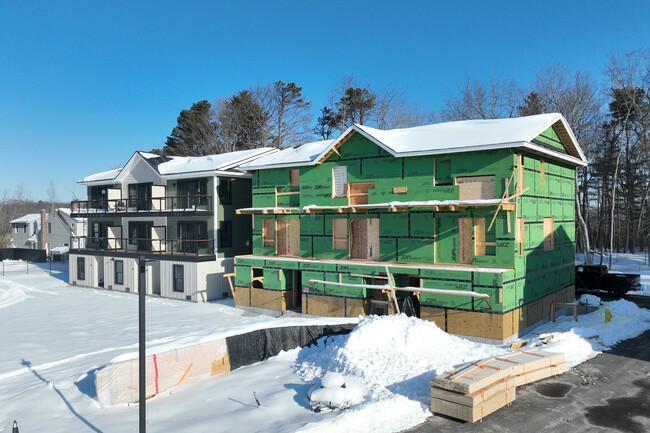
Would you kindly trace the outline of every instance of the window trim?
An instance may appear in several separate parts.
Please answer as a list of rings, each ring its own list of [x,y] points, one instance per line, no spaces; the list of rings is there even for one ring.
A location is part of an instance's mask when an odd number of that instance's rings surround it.
[[[174,264],[172,267],[172,288],[173,292],[184,293],[184,265]],[[177,270],[180,270],[180,277],[177,276]],[[180,280],[180,291],[178,288]]]
[[[85,257],[77,257],[77,280],[84,281],[85,281]]]
[[[114,284],[117,285],[124,285],[124,264],[122,260],[115,260],[114,263]],[[118,272],[118,265],[119,264],[121,269]]]

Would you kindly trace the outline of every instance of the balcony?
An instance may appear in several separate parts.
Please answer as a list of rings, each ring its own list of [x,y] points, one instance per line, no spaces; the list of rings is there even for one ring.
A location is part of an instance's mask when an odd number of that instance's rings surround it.
[[[149,255],[188,256],[203,257],[215,255],[214,250],[214,239],[199,239],[195,240],[183,239],[130,238],[122,237],[97,237],[81,236],[81,237],[70,237],[70,249],[78,253],[89,252],[103,252],[127,254],[140,255],[144,254]]]
[[[143,213],[154,216],[159,213],[162,217],[176,214],[181,215],[213,211],[213,197],[209,195],[185,195],[181,196],[147,197],[141,198],[119,199],[94,199],[83,201],[71,201],[71,212],[74,217],[80,217],[92,215],[104,215],[108,213],[123,216],[135,216]]]

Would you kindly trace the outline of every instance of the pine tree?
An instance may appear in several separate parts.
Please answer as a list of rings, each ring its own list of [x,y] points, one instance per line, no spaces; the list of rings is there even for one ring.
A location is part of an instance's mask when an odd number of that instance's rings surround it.
[[[302,88],[292,82],[288,83],[277,81],[270,86],[269,104],[270,108],[269,112],[271,127],[272,142],[273,146],[280,148],[287,146],[298,145],[304,143],[310,135],[309,128],[309,123],[312,119],[311,106],[311,102],[305,100],[302,94]]]
[[[172,133],[167,138],[166,143],[161,152],[166,155],[187,156],[195,156],[206,155],[216,153],[216,126],[212,119],[213,115],[210,102],[203,100],[193,104],[189,110],[182,110],[177,119],[177,126],[173,128]]]
[[[269,123],[270,116],[254,98],[249,90],[244,90],[233,96],[221,105],[217,118],[219,139],[221,148],[223,152],[248,149],[267,146],[270,140]]]
[[[320,137],[324,140],[330,139],[334,131],[341,122],[340,119],[340,115],[329,107],[326,106],[321,109],[321,115],[322,116],[318,117],[316,126],[313,130],[313,133]]]
[[[545,103],[537,92],[531,91],[524,99],[523,104],[517,107],[520,116],[528,116],[542,114],[547,111],[547,107]]]
[[[368,121],[373,109],[375,106],[375,95],[367,88],[350,88],[346,89],[345,93],[336,104],[337,113],[340,117],[341,124],[340,129],[345,129],[355,123],[362,124]]]

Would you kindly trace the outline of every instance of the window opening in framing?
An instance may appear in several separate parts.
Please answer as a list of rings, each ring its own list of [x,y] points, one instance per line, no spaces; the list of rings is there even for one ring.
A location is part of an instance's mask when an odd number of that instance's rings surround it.
[[[355,205],[368,204],[368,191],[375,188],[375,182],[359,182],[355,183],[348,183],[348,189],[349,205]]]
[[[263,219],[262,235],[263,239],[263,247],[270,248],[275,246],[275,220],[271,218]]]
[[[252,269],[251,267],[251,277],[252,287],[255,288],[262,289],[263,287],[263,268],[257,268],[253,267]]]
[[[336,218],[332,220],[333,224],[333,228],[332,232],[333,236],[333,250],[338,251],[346,251],[348,248],[348,236],[347,232],[348,218]]]
[[[491,231],[486,232],[486,223],[485,218],[474,218],[475,232],[475,255],[480,256],[496,256],[496,239],[495,234],[496,230],[494,225]]]
[[[333,197],[346,197],[347,172],[347,166],[333,166],[332,169],[332,193]]]

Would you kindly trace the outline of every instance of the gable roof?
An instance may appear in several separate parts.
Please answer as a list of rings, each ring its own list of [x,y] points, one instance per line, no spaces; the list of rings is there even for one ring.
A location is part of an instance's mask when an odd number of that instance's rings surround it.
[[[40,218],[40,214],[28,214],[23,216],[16,219],[10,221],[10,223],[27,223],[31,222],[35,220],[39,220]]]
[[[157,175],[162,177],[167,176],[179,177],[185,174],[190,175],[195,173],[238,170],[239,166],[261,156],[280,152],[275,148],[258,148],[254,149],[205,156],[193,157],[163,156],[141,151],[135,152],[124,167],[91,175],[81,179],[77,183],[86,185],[101,184],[119,181],[129,172],[133,166],[139,162],[146,162],[150,169]]]
[[[310,165],[318,164],[326,158],[353,133],[359,133],[396,157],[442,154],[505,148],[522,148],[535,153],[547,155],[574,165],[587,166],[587,161],[564,117],[558,113],[552,113],[517,118],[480,120],[472,120],[442,123],[417,127],[387,130],[381,130],[362,125],[354,124],[345,131],[335,140],[317,142],[308,144],[310,156],[299,159],[295,157],[296,150],[288,149],[270,157],[263,157],[240,168],[248,170]],[[566,147],[567,154],[533,143],[534,139],[551,126],[556,128]]]

